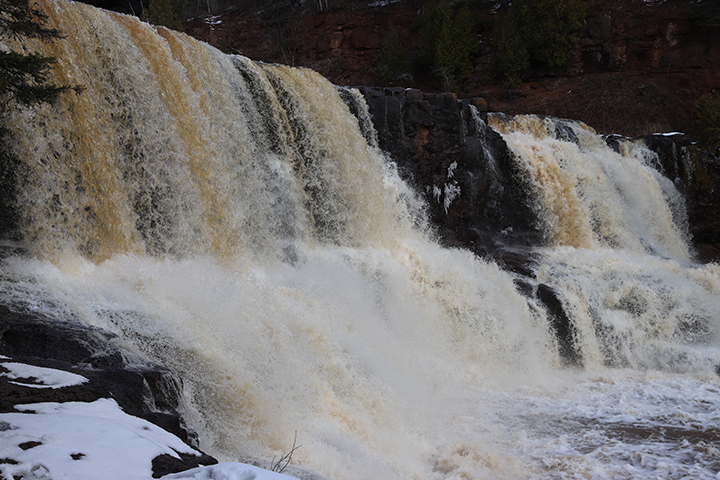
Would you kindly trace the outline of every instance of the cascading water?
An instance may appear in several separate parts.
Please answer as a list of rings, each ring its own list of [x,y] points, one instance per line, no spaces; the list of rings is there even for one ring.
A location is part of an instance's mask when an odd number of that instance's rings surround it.
[[[52,45],[28,45],[58,58],[57,82],[85,85],[83,94],[62,96],[56,105],[15,112],[6,120],[21,179],[16,200],[27,255],[4,258],[0,288],[5,303],[63,318],[70,317],[117,332],[122,344],[171,368],[185,380],[184,412],[204,449],[222,459],[271,458],[287,452],[297,431],[296,464],[337,480],[376,478],[681,478],[714,478],[720,456],[701,436],[719,419],[717,381],[720,274],[716,266],[694,267],[667,187],[659,177],[628,156],[622,173],[615,173],[597,136],[572,125],[572,143],[545,133],[533,138],[502,128],[539,200],[538,214],[551,246],[543,249],[536,279],[557,288],[571,317],[587,370],[561,368],[557,342],[541,305],[517,293],[511,275],[465,251],[442,249],[425,230],[422,204],[375,145],[358,92],[337,89],[312,71],[257,63],[221,52],[177,33],[65,0],[48,0],[43,4],[53,24],[68,36]],[[649,434],[669,425],[688,434],[684,443]],[[613,175],[625,182],[597,192],[591,189]],[[352,115],[340,93],[364,122]]]
[[[552,245],[582,248],[596,248],[603,247],[627,250],[637,253],[651,253],[688,262],[690,257],[682,223],[678,224],[675,218],[683,215],[684,205],[672,183],[642,161],[655,154],[647,150],[624,156],[611,150],[596,133],[584,125],[556,119],[520,116],[504,121],[502,116],[491,116],[491,125],[505,135],[523,174],[524,180],[538,197],[537,208],[542,227]]]
[[[655,154],[641,145],[629,142],[623,143],[619,153],[611,149],[586,125],[557,119],[520,116],[510,119],[496,114],[489,119],[492,126],[503,133],[515,157],[524,181],[537,197],[538,215],[550,247],[541,250],[543,259],[536,273],[538,280],[558,290],[575,331],[575,341],[588,365],[604,364],[682,370],[702,368],[712,370],[719,360],[714,350],[719,340],[717,266],[691,266],[687,237],[684,203],[672,183],[651,167]]]

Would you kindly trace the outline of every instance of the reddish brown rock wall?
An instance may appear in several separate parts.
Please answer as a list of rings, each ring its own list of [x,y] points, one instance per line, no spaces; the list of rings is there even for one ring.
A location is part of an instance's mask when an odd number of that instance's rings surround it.
[[[682,131],[696,136],[701,127],[692,114],[693,102],[704,94],[720,90],[720,29],[702,30],[689,19],[690,2],[686,0],[647,2],[635,0],[595,0],[578,35],[579,41],[567,66],[560,69],[537,68],[526,73],[523,85],[509,91],[494,77],[493,66],[492,37],[497,18],[490,3],[473,3],[480,26],[481,51],[475,60],[475,72],[457,93],[459,98],[482,97],[487,101],[489,110],[510,113],[538,113],[581,120],[603,133],[618,133],[635,136],[661,131]],[[220,15],[220,24],[197,20],[188,23],[188,33],[225,50],[244,54],[254,60],[283,63],[315,69],[336,84],[347,85],[384,86],[379,65],[380,50],[389,31],[394,29],[411,56],[416,58],[419,32],[411,25],[418,12],[418,4],[406,1],[380,7],[337,1],[331,5],[335,10],[317,14],[308,7],[287,14],[287,20],[278,25],[270,24],[254,11],[233,10]],[[414,82],[409,86],[428,92],[440,92],[440,85],[429,70],[416,61],[413,67]]]

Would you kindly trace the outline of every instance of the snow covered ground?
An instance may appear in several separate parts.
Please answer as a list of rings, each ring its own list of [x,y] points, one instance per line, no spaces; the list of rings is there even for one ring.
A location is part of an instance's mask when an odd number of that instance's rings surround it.
[[[159,455],[167,454],[179,458],[178,453],[200,454],[175,436],[147,421],[124,413],[113,399],[100,399],[93,402],[37,403],[14,406],[17,412],[0,413],[0,478],[31,480],[112,480],[121,478],[125,480],[152,480],[152,460]],[[87,382],[84,377],[72,373],[13,362],[2,356],[0,363],[6,371],[0,374],[13,383],[33,388],[57,388]],[[298,480],[293,477],[241,463],[222,463],[215,465],[201,467],[160,477],[164,479],[227,480]]]

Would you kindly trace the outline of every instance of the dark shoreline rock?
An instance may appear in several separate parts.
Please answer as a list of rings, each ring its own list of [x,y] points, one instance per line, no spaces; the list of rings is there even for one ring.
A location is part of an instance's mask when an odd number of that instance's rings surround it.
[[[174,457],[168,454],[163,454],[156,457],[152,460],[152,478],[159,478],[165,475],[181,472],[195,468],[199,466],[213,465],[218,463],[216,459],[208,455],[203,453],[199,456],[190,455],[182,452],[175,451],[179,458]]]
[[[144,360],[114,343],[115,334],[71,320],[57,320],[34,313],[14,311],[11,305],[0,305],[0,356],[0,372],[7,372],[2,363],[14,362],[65,371],[85,377],[88,381],[82,384],[53,388],[36,388],[10,381],[7,376],[0,376],[0,412],[15,412],[14,405],[47,402],[92,402],[102,398],[113,398],[125,413],[144,419],[171,433],[196,450],[195,434],[187,429],[178,410],[182,386],[180,379],[165,367]],[[217,464],[217,459],[198,451],[198,456],[183,454],[180,460],[164,455],[153,460],[153,473],[155,478],[204,465]]]

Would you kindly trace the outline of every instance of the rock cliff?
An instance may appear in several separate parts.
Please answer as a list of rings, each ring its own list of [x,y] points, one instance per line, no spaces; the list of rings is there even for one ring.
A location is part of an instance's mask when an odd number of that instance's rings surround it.
[[[469,248],[479,254],[486,255],[508,246],[523,246],[538,245],[541,236],[534,225],[525,190],[517,183],[507,146],[499,134],[486,126],[484,107],[475,100],[457,100],[453,94],[431,94],[412,89],[361,87],[377,132],[380,148],[389,153],[398,165],[401,175],[419,192],[424,195],[430,219],[441,240],[448,246]]]

